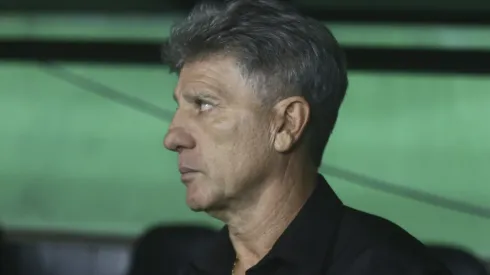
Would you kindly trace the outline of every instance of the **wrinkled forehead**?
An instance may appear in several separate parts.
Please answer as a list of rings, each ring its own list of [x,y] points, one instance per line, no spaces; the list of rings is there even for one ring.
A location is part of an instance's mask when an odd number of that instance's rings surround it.
[[[232,85],[233,75],[229,73],[231,69],[228,64],[223,62],[211,61],[197,61],[199,62],[186,63],[180,72],[178,82],[176,88],[176,93],[180,92],[194,86],[204,86],[210,89],[223,90]]]
[[[254,97],[256,96],[253,90],[253,86],[244,78],[239,66],[234,58],[224,57],[219,58],[211,58],[190,62],[185,64],[180,72],[178,82],[173,95],[178,98],[184,93],[197,90],[201,92],[205,91],[215,93],[220,96],[230,100],[235,99],[245,100],[245,97]]]

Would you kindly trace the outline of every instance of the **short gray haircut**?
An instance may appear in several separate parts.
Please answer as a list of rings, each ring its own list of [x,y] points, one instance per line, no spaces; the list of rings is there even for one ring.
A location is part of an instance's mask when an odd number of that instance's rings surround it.
[[[336,39],[323,23],[303,16],[289,5],[273,0],[234,0],[221,4],[208,4],[204,3],[197,5],[185,20],[173,26],[168,42],[164,46],[163,54],[165,63],[170,66],[171,70],[178,73],[186,63],[218,56],[231,56],[235,58],[244,77],[252,83],[254,89],[265,103],[272,104],[291,96],[303,96],[310,106],[311,112],[310,122],[302,139],[309,145],[310,154],[315,165],[320,166],[325,147],[336,123],[340,107],[345,96],[348,84],[346,65],[344,55]]]

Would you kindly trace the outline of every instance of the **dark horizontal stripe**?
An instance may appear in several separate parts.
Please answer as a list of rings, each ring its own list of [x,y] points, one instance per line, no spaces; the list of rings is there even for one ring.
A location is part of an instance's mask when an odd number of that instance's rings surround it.
[[[108,245],[117,245],[128,246],[132,245],[135,240],[136,236],[117,235],[113,233],[103,234],[80,232],[72,230],[68,231],[56,230],[26,230],[14,229],[5,231],[5,242],[10,244],[15,243],[33,243],[40,242],[63,243],[69,243],[76,244],[74,243],[95,244],[102,243]]]
[[[40,40],[19,40],[15,39],[9,40],[2,39],[0,42],[0,59],[14,60],[39,61],[66,61],[104,63],[130,63],[151,65],[152,64],[161,64],[160,53],[161,45],[157,43],[145,43],[122,41],[98,42],[100,41],[60,41],[48,40],[44,41]]]
[[[388,9],[351,9],[347,10],[329,9],[320,9],[303,9],[303,14],[321,21],[338,22],[378,23],[406,23],[429,24],[442,24],[475,25],[486,25],[490,24],[490,11],[451,11],[435,10],[431,11],[425,10],[411,10],[401,9],[394,10]]]
[[[161,44],[148,42],[149,43],[126,41],[85,41],[25,40],[5,40],[0,40],[0,60],[35,61],[83,62],[92,63],[118,63],[152,65],[161,64],[160,55]],[[350,70],[404,72],[490,74],[490,51],[478,50],[419,49],[414,49],[359,47],[349,47],[344,48],[346,53]]]
[[[480,50],[460,50],[438,49],[424,49],[420,48],[416,49],[377,48],[345,47],[349,68],[353,70],[382,71],[405,72],[438,73],[477,74],[490,74],[490,51]]]
[[[323,21],[352,22],[399,23],[450,24],[470,24],[475,25],[490,24],[490,9],[487,7],[476,7],[457,10],[453,8],[423,9],[414,7],[412,8],[403,5],[398,8],[390,7],[362,7],[358,5],[353,7],[332,7],[327,4],[313,8],[297,5],[300,12],[305,15]],[[144,14],[155,15],[173,13],[188,13],[196,1],[189,0],[159,2],[137,1],[116,4],[110,1],[84,1],[65,3],[61,4],[57,1],[40,2],[30,1],[22,3],[16,3],[16,2],[0,4],[0,10],[11,12],[60,13],[94,13],[117,14]]]

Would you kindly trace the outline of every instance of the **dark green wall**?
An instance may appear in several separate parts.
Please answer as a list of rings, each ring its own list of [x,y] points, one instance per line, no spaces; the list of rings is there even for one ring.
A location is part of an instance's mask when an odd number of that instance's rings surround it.
[[[2,130],[0,142],[0,220],[9,226],[36,229],[55,229],[82,230],[88,232],[104,231],[125,234],[134,234],[159,221],[189,221],[217,223],[203,214],[191,213],[184,204],[184,191],[176,169],[176,156],[162,148],[162,140],[169,123],[95,94],[92,88],[76,86],[52,74],[54,68],[25,64],[1,64],[0,69],[0,107]],[[419,191],[484,208],[490,208],[489,168],[490,108],[489,77],[352,73],[349,94],[342,110],[338,126],[324,159],[325,163],[401,187]],[[377,190],[354,181],[341,179],[326,175],[345,203],[393,220],[426,241],[441,241],[465,245],[490,257],[490,218],[474,214],[467,214]],[[170,98],[176,79],[164,69],[137,67],[72,65],[64,64],[64,68],[128,95],[151,103],[171,112],[175,107]]]
[[[114,91],[157,106],[169,114],[174,108],[170,95],[177,79],[162,68],[135,66],[61,64],[62,72],[58,68],[36,63],[2,63],[0,67],[0,223],[12,228],[71,230],[81,230],[88,233],[102,231],[118,234],[136,234],[156,222],[192,221],[220,225],[204,215],[193,213],[184,205],[184,191],[176,169],[176,157],[162,148],[162,140],[169,122],[100,95],[100,89]],[[331,174],[332,170],[322,170],[345,203],[393,220],[425,241],[454,243],[470,247],[482,255],[490,257],[490,219],[488,214],[490,191],[490,123],[490,78],[486,76],[352,72],[350,76],[351,85],[335,132],[323,163],[370,178],[372,182]],[[168,33],[168,20],[147,22],[119,19],[114,22],[106,18],[94,20],[43,17],[11,18],[1,17],[0,37],[24,37],[135,38],[160,39]],[[490,30],[484,27],[370,26],[336,24],[333,28],[341,43],[353,45],[423,46],[439,48],[490,48]],[[79,75],[95,83],[88,85],[74,84],[59,75]],[[448,203],[440,205],[441,200],[467,205],[448,209]],[[394,190],[412,190],[408,196]],[[384,184],[391,188],[378,188]]]

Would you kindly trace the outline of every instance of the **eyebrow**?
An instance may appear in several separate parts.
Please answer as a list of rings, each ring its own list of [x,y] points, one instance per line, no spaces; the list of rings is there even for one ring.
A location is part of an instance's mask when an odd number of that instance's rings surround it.
[[[215,95],[211,95],[211,92],[204,91],[200,90],[190,90],[187,94],[183,94],[184,99],[188,101],[193,98],[197,98],[206,100],[210,100],[214,101],[219,100],[219,97]],[[178,103],[178,101],[175,93],[173,93],[173,100]]]
[[[197,97],[201,99],[210,100],[214,100],[212,101],[218,100],[218,96],[210,94],[210,92],[202,91],[198,91],[192,94],[193,97]]]

